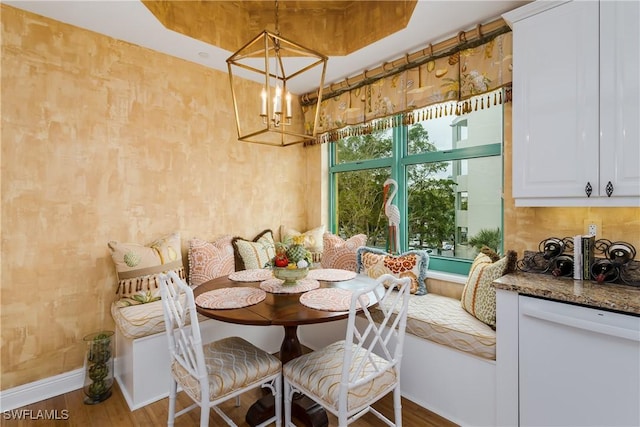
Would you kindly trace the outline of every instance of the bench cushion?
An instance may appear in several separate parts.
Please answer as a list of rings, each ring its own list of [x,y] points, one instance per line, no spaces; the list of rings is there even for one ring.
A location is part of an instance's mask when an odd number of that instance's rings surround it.
[[[462,308],[459,300],[435,294],[428,294],[421,296],[414,295],[410,297],[406,331],[416,336],[465,352],[490,360],[495,360],[496,354],[496,333],[492,328],[477,319]],[[379,314],[382,319],[382,313]]]
[[[163,332],[165,331],[164,317],[162,301],[158,300],[150,303],[123,307],[114,302],[111,307],[111,313],[116,325],[126,338],[134,339]],[[199,321],[203,321],[208,318],[198,314]]]
[[[126,307],[120,307],[114,303],[111,307],[111,314],[117,326],[124,336],[133,339],[162,332],[165,330],[162,301],[158,300],[147,304],[137,305]]]

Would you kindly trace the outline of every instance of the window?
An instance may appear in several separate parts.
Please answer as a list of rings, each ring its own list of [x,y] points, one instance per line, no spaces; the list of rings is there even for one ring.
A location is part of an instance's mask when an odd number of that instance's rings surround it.
[[[345,238],[360,233],[368,234],[368,246],[386,248],[388,223],[383,206],[383,182],[391,176],[399,183],[395,203],[401,211],[400,238],[402,251],[417,248],[427,250],[431,256],[430,269],[466,274],[471,262],[484,244],[501,252],[502,238],[502,161],[503,117],[500,105],[467,113],[462,116],[451,115],[346,138],[329,145],[331,228]]]

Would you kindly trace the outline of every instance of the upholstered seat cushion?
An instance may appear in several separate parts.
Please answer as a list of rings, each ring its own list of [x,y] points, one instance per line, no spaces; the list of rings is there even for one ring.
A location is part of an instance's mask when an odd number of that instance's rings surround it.
[[[425,339],[490,360],[495,360],[496,354],[496,333],[491,327],[477,319],[462,308],[459,300],[435,294],[430,293],[423,296],[410,296],[406,332]],[[373,311],[374,315],[382,317],[382,313]]]
[[[165,331],[164,316],[163,312],[162,301],[158,300],[150,303],[132,306],[122,307],[115,301],[111,307],[111,313],[116,325],[122,334],[127,338],[134,339],[158,333]],[[198,314],[199,321],[203,321],[208,318]]]
[[[283,366],[283,375],[299,389],[319,399],[318,403],[337,412],[341,376],[345,344],[344,340],[329,345],[322,349],[301,356],[290,361]],[[354,388],[348,392],[347,403],[348,412],[368,405],[371,401],[376,401],[376,396],[382,396],[388,393],[396,382],[396,370],[392,368],[386,370],[374,380]],[[353,355],[353,366],[359,366],[364,359],[362,350],[359,355]],[[384,364],[384,360],[372,353],[372,356],[377,363]],[[374,370],[365,368],[362,372],[361,377],[370,374]],[[371,362],[367,361],[365,366],[371,366]]]
[[[281,369],[281,363],[279,359],[239,337],[230,337],[207,344],[203,346],[205,360],[208,371],[210,400],[218,400],[231,393],[251,385],[264,381],[265,377],[279,373]],[[193,376],[181,365],[174,361],[171,367],[171,373],[180,387],[195,401],[200,401],[201,395],[199,381]]]

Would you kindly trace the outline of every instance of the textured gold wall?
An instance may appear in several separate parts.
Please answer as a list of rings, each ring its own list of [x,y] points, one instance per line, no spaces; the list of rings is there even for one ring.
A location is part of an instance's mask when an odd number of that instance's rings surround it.
[[[195,236],[208,239],[227,233],[250,237],[267,227],[276,230],[283,223],[295,228],[314,227],[322,221],[319,211],[309,217],[315,222],[307,224],[306,202],[320,199],[319,167],[312,168],[313,178],[307,178],[307,152],[319,160],[319,149],[306,150],[300,146],[277,148],[238,142],[227,74],[2,5],[2,142],[1,361],[1,390],[80,368],[83,362],[82,336],[93,331],[114,328],[109,309],[115,290],[115,274],[106,243],[110,240],[146,243],[176,230],[182,233],[184,261],[188,239]],[[259,91],[254,83],[247,82],[240,102],[251,102]]]
[[[250,237],[265,228],[277,228],[281,223],[301,228],[327,223],[326,150],[321,146],[279,149],[237,142],[226,74],[1,5],[2,33],[1,233],[1,390],[77,369],[82,366],[83,350],[80,341],[85,334],[114,326],[108,308],[114,296],[115,276],[106,244],[109,240],[147,242],[175,230],[182,232],[184,256],[188,239],[194,236],[209,239],[226,232]],[[505,247],[522,253],[546,237],[571,235],[583,232],[583,219],[601,219],[602,237],[630,242],[640,249],[640,208],[515,208],[511,199],[510,104],[506,111]],[[257,89],[248,81],[241,102],[252,102]]]

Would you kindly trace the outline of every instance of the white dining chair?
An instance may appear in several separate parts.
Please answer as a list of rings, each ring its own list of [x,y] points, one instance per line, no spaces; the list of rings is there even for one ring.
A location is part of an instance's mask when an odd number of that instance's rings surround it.
[[[315,401],[338,418],[338,427],[343,427],[356,420],[366,413],[371,412],[390,426],[402,426],[400,383],[400,370],[411,283],[409,278],[400,279],[388,274],[379,277],[375,283],[363,289],[353,291],[350,306],[345,339],[287,362],[283,367],[285,414],[285,426],[293,426],[291,414],[292,399],[296,393],[302,393]],[[370,406],[392,391],[393,395],[395,423]],[[378,302],[376,308],[367,306],[367,297],[373,295]],[[381,310],[383,316],[374,316],[372,310]],[[388,288],[382,287],[383,282]]]
[[[282,419],[281,364],[279,359],[239,337],[229,337],[203,345],[197,315],[193,291],[178,275],[171,271],[161,276],[160,285],[166,330],[169,344],[171,383],[170,382],[168,426],[173,426],[175,418],[199,406],[201,410],[200,427],[208,426],[210,407],[231,426],[237,426],[217,405],[234,397],[238,406],[240,394],[258,387],[266,387],[270,389],[275,398],[275,415],[262,423],[260,427],[274,422],[279,427]],[[195,403],[176,413],[176,395],[178,384]]]

